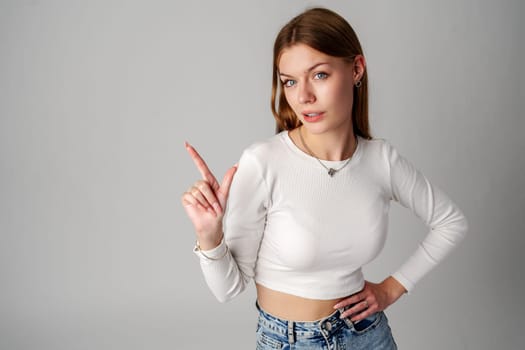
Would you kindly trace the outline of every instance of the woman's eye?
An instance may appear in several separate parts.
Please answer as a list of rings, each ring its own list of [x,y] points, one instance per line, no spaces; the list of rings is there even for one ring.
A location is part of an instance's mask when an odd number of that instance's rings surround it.
[[[283,85],[286,87],[293,87],[291,86],[295,85],[296,82],[293,80],[285,80],[284,82],[283,80]]]
[[[327,74],[323,72],[320,72],[315,74],[314,78],[320,80],[326,79],[328,76]]]

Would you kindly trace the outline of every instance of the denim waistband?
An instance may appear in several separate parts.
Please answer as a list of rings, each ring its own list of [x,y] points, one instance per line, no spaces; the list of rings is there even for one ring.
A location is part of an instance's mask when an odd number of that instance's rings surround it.
[[[277,334],[287,337],[291,343],[300,338],[308,338],[317,337],[321,335],[326,336],[330,336],[330,334],[337,332],[340,328],[345,326],[349,328],[353,328],[353,322],[348,318],[341,319],[340,316],[348,307],[335,310],[332,314],[324,318],[314,321],[294,321],[281,319],[268,313],[262,309],[256,301],[256,306],[259,311],[259,325]]]

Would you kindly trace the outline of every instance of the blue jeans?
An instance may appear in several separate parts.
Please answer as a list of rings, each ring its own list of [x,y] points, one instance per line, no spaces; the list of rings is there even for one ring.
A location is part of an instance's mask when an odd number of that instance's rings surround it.
[[[307,350],[339,350],[344,349],[353,350],[361,349],[372,350],[396,350],[397,346],[393,338],[386,315],[381,311],[355,324],[348,318],[342,319],[338,318],[343,310],[337,310],[329,316],[318,321],[304,322],[289,321],[280,319],[265,312],[257,305],[259,316],[256,337],[256,350],[263,350],[277,349],[288,350],[302,349]]]

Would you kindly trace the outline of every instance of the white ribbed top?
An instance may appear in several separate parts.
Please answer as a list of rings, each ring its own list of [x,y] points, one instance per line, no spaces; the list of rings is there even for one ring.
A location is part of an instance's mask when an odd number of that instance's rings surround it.
[[[343,297],[359,291],[365,285],[361,267],[375,258],[383,247],[386,238],[390,203],[393,199],[408,208],[431,229],[415,252],[393,275],[408,291],[412,290],[417,281],[443,259],[463,237],[467,229],[466,218],[452,201],[404,158],[388,143],[382,139],[366,140],[359,137],[358,146],[350,162],[331,178],[316,159],[297,148],[286,131],[247,148],[241,157],[231,188],[225,220],[225,238],[219,246],[204,253],[211,258],[225,256],[219,260],[210,260],[200,254],[203,273],[211,290],[220,301],[229,300],[242,291],[252,277],[258,283],[274,290],[312,299],[333,299]],[[322,161],[329,167],[340,168],[344,161]],[[230,250],[224,255],[227,246]]]

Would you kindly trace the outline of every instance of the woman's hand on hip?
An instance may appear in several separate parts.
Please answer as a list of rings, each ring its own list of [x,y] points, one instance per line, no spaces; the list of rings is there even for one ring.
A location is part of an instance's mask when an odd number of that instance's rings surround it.
[[[366,318],[375,313],[384,310],[400,298],[403,294],[407,292],[405,288],[396,280],[390,276],[382,282],[378,284],[367,281],[365,281],[365,286],[361,291],[341,301],[334,306],[335,309],[353,305],[353,306],[344,311],[341,316],[342,318],[351,317],[351,322],[356,322]]]
[[[222,222],[229,192],[233,177],[237,169],[236,165],[229,169],[226,173],[220,185],[215,177],[211,172],[205,162],[196,150],[187,143],[185,145],[187,150],[201,174],[202,179],[197,181],[183,194],[181,199],[184,208],[187,214],[194,226],[201,248],[205,250],[211,249],[218,245],[222,238]]]

